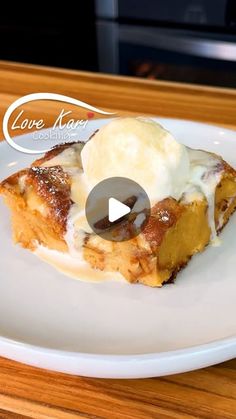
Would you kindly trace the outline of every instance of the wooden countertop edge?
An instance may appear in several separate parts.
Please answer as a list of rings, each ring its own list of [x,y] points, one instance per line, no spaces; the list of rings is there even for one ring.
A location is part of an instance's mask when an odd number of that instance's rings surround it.
[[[122,84],[134,84],[140,87],[151,88],[170,88],[176,90],[180,90],[182,94],[184,90],[188,93],[195,91],[199,94],[202,93],[228,95],[236,98],[236,90],[228,88],[224,88],[211,86],[206,86],[197,84],[184,83],[180,83],[169,81],[152,80],[128,76],[121,76],[103,73],[95,73],[63,68],[56,68],[47,66],[43,66],[13,62],[4,61],[0,60],[0,72],[3,70],[7,71],[29,73],[45,76],[52,75],[56,75],[59,77],[71,76],[77,79],[84,79],[87,81],[91,80],[92,81],[96,80],[106,82],[118,82]]]

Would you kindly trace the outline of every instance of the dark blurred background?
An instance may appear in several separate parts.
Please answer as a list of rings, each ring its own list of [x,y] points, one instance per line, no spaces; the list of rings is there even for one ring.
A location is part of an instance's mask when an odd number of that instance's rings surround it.
[[[236,0],[87,0],[77,2],[76,8],[70,3],[57,4],[51,11],[46,3],[33,3],[27,13],[22,13],[22,3],[1,6],[0,23],[0,59],[45,65],[134,76],[155,79],[229,87],[236,87]]]

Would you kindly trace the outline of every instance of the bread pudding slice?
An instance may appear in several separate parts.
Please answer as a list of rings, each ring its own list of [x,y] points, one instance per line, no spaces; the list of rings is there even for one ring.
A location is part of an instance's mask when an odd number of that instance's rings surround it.
[[[16,173],[0,183],[0,191],[3,195],[7,204],[11,208],[12,216],[13,238],[15,243],[20,243],[23,247],[33,250],[39,242],[49,248],[64,252],[68,251],[64,238],[68,214],[72,203],[70,196],[70,186],[71,182],[70,178],[64,170],[59,166],[46,168],[40,166],[73,144],[67,144],[61,145],[53,149],[44,156],[44,158],[38,160],[29,168]]]
[[[194,200],[189,203],[182,201],[177,201],[172,198],[167,198],[154,206],[148,223],[141,234],[133,240],[119,243],[104,242],[97,236],[89,235],[84,246],[84,258],[95,268],[107,271],[119,271],[131,283],[141,283],[153,287],[162,285],[167,282],[172,282],[180,270],[185,267],[190,259],[194,254],[202,251],[211,242],[211,231],[208,214],[208,204],[206,199]],[[214,213],[217,233],[221,231],[236,208],[236,172],[224,162],[224,173],[216,189]]]
[[[133,239],[121,242],[113,242],[105,240],[91,232],[86,232],[80,239],[80,250],[84,259],[90,267],[106,272],[119,272],[131,283],[140,283],[154,287],[158,287],[165,283],[172,281],[194,254],[200,252],[213,240],[209,198],[199,191],[198,187],[193,192],[190,188],[177,200],[169,196],[152,206],[149,220],[141,234]],[[68,239],[68,229],[71,219],[71,214],[77,209],[73,194],[76,167],[81,169],[80,153],[85,143],[69,143],[55,147],[41,159],[35,161],[30,168],[21,171],[9,177],[0,184],[0,191],[11,210],[14,241],[24,247],[33,251],[40,245],[65,254],[71,251]],[[236,208],[236,171],[220,157],[206,152],[199,152],[204,154],[205,159],[214,157],[217,164],[209,170],[218,172],[218,180],[214,191],[213,202],[213,222],[217,234],[221,231]],[[208,171],[205,175],[207,184]],[[78,181],[76,186],[80,188]]]

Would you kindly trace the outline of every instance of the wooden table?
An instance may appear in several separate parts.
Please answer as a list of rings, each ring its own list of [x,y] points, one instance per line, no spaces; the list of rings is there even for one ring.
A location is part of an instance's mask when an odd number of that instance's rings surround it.
[[[44,418],[124,418],[180,418],[208,418],[217,419],[236,418],[236,359],[213,367],[193,372],[161,378],[136,380],[111,380],[82,378],[36,369],[0,357],[0,418],[16,418],[31,417],[39,419]],[[17,98],[23,95],[36,92],[51,92],[63,94],[79,99],[101,108],[116,112],[120,115],[129,114],[143,114],[167,116],[211,122],[227,126],[236,127],[236,91],[172,83],[140,80],[87,73],[0,62],[0,110],[1,120],[8,106]],[[27,111],[27,117],[39,119],[43,117],[49,126],[53,123],[60,107],[55,103],[46,101],[35,104],[32,103],[23,108]],[[85,117],[85,113],[74,109],[74,116]]]

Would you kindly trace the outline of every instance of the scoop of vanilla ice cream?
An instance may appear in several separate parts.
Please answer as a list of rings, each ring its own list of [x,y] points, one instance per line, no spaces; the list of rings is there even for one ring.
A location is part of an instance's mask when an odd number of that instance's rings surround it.
[[[86,180],[90,188],[94,187],[98,182],[110,177],[125,177],[135,181],[145,190],[152,204],[170,196],[178,200],[181,196],[188,180],[190,167],[188,154],[185,146],[177,142],[174,137],[159,124],[150,119],[126,117],[128,118],[117,118],[101,128],[86,144],[83,149],[81,155],[82,164]]]

